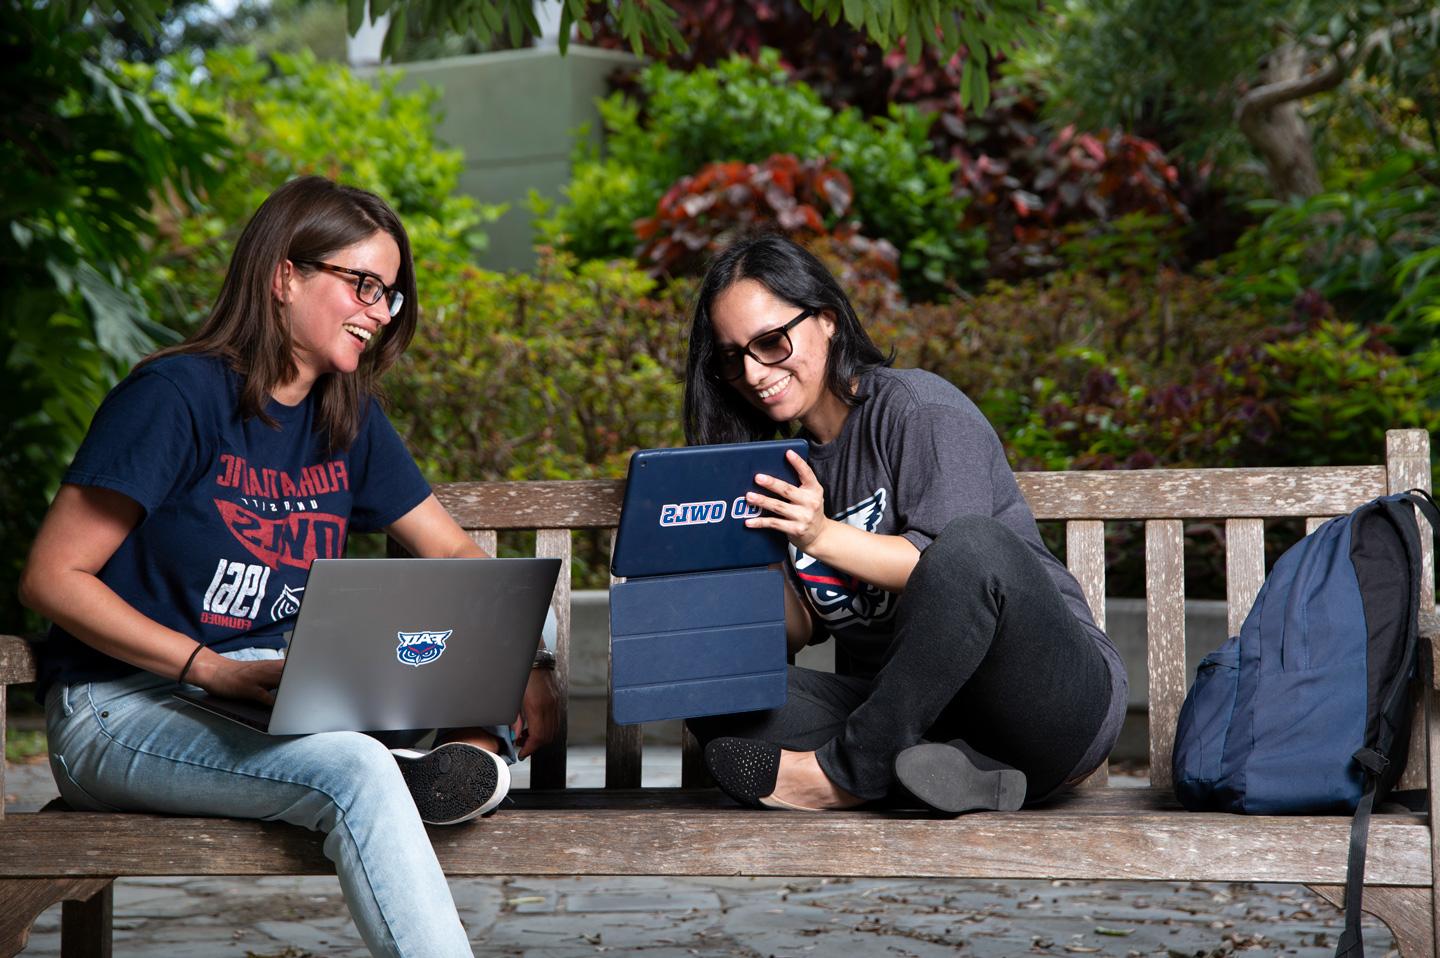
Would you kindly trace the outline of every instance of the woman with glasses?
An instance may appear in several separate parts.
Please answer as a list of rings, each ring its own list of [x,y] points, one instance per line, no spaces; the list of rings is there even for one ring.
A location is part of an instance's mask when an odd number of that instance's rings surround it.
[[[229,698],[272,703],[284,648],[313,559],[339,556],[350,530],[383,530],[419,557],[484,555],[439,504],[376,400],[379,377],[402,355],[417,325],[415,275],[406,231],[389,205],[373,194],[312,176],[290,182],[270,195],[243,231],[210,317],[190,339],[145,359],[103,402],[37,535],[21,584],[23,601],[55,624],[40,647],[38,694],[45,703],[52,766],[62,797],[76,809],[228,816],[283,821],[322,831],[356,926],[374,955],[432,958],[473,954],[423,824],[465,821],[495,808],[510,783],[499,729],[447,731],[433,751],[389,750],[378,739],[355,731],[274,738],[176,701],[170,693],[181,683]],[[551,673],[534,671],[514,728],[523,758],[551,738],[559,717]]]
[[[937,810],[1017,809],[1081,780],[1104,761],[1119,732],[1127,695],[1121,658],[1093,620],[1076,580],[1044,547],[993,429],[970,400],[951,384],[923,370],[896,369],[869,338],[836,281],[814,256],[786,238],[766,236],[734,244],[713,260],[699,292],[691,328],[684,407],[687,440],[692,444],[762,440],[793,431],[810,442],[810,463],[790,454],[797,482],[761,475],[748,501],[766,511],[747,525],[781,532],[788,540],[787,637],[791,652],[829,637],[836,641],[836,674],[790,667],[787,702],[782,708],[689,721],[705,748],[706,766],[722,789],[743,804],[804,810],[845,809],[873,801],[917,798]]]

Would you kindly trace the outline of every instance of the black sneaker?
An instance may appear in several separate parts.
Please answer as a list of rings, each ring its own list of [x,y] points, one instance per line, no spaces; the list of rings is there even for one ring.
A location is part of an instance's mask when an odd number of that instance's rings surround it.
[[[423,822],[434,825],[448,825],[468,821],[493,811],[507,795],[510,784],[508,764],[499,755],[467,743],[451,742],[427,751],[411,749],[391,749]]]
[[[924,743],[901,750],[895,761],[896,778],[912,794],[931,808],[951,814],[980,810],[1014,811],[1020,808],[1025,798],[1027,783],[1024,773],[979,753],[962,742],[948,743]]]

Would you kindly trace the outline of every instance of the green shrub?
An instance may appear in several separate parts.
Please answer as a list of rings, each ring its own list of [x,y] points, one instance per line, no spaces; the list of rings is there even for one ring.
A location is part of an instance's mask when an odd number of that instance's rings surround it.
[[[1242,236],[1234,251],[1220,260],[1228,279],[1228,295],[1255,303],[1288,305],[1310,290],[1332,303],[1343,317],[1368,325],[1388,320],[1396,325],[1395,341],[1407,350],[1422,347],[1434,338],[1434,326],[1425,305],[1433,302],[1433,292],[1415,293],[1415,283],[1424,279],[1423,258],[1440,244],[1440,160],[1400,153],[1379,169],[1331,191],[1284,203],[1268,201],[1251,205],[1266,218]]]
[[[251,48],[239,48],[208,53],[204,71],[181,70],[175,98],[194,114],[222,118],[235,153],[221,164],[221,181],[177,216],[162,220],[149,274],[142,283],[153,314],[177,329],[186,329],[203,317],[219,288],[235,239],[254,210],[277,186],[299,175],[320,174],[377,192],[395,207],[409,230],[416,259],[428,261],[430,268],[417,273],[422,308],[485,243],[480,225],[499,213],[454,193],[464,163],[460,151],[444,149],[435,139],[435,90],[400,91],[398,73],[385,71],[370,80],[334,63],[320,63],[312,54],[274,54],[272,63],[262,62]],[[137,83],[153,79],[153,67],[131,66]]]
[[[624,476],[629,454],[636,448],[684,444],[680,416],[688,287],[681,282],[662,289],[633,263],[580,262],[568,254],[543,252],[534,274],[499,274],[470,267],[428,307],[412,345],[390,379],[390,413],[430,481],[617,478]],[[597,536],[585,536],[576,544],[576,581],[596,588],[606,584],[607,549]]]
[[[573,479],[623,476],[629,453],[636,448],[681,443],[680,410],[687,289],[680,283],[662,290],[633,263],[580,262],[568,254],[543,252],[534,274],[500,274],[470,267],[439,301],[432,302],[390,389],[393,418],[409,438],[424,471],[434,482],[461,479]]]
[[[640,74],[639,85],[644,107],[618,93],[600,104],[606,135],[604,160],[586,148],[577,153],[566,204],[544,208],[537,227],[543,240],[589,258],[628,256],[635,250],[634,221],[654,214],[658,201],[677,180],[712,162],[761,162],[775,154],[793,154],[803,160],[826,158],[851,179],[855,188],[854,211],[865,234],[888,240],[902,252],[902,282],[912,295],[930,295],[950,283],[967,283],[983,271],[983,231],[962,228],[966,202],[953,192],[954,165],[933,156],[927,135],[932,120],[911,107],[895,107],[888,117],[867,119],[855,110],[833,111],[806,85],[790,82],[773,51],[765,51],[757,62],[735,57],[716,66],[684,73],[656,64]]]

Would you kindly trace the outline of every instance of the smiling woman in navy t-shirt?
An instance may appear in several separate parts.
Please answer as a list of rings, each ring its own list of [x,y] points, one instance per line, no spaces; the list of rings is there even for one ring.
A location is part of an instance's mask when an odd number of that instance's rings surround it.
[[[439,504],[374,397],[379,376],[397,361],[412,337],[417,319],[414,270],[407,235],[395,212],[373,193],[310,177],[291,181],[268,198],[240,236],[215,307],[195,336],[142,362],[104,401],[40,529],[21,582],[22,599],[56,625],[39,649],[52,767],[62,796],[75,808],[277,819],[324,831],[353,917],[370,950],[377,955],[446,956],[472,954],[422,822],[446,824],[483,815],[502,800],[510,779],[496,735],[479,729],[447,732],[436,750],[390,752],[373,736],[349,732],[273,738],[181,704],[170,697],[177,680],[222,696],[270,702],[281,672],[281,652],[313,559],[341,556],[350,530],[383,530],[419,557],[484,555]],[[557,726],[557,700],[550,672],[533,671],[515,727],[522,758],[547,742]]]

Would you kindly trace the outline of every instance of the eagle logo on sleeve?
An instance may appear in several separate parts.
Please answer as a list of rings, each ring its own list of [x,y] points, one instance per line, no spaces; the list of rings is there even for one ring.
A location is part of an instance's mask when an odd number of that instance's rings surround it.
[[[790,552],[793,567],[817,616],[832,632],[850,625],[868,626],[875,622],[888,620],[894,613],[896,605],[894,594],[839,571],[791,545]],[[865,499],[831,517],[837,521],[841,521],[867,532],[875,532],[883,520],[888,502],[886,490],[881,488]]]

